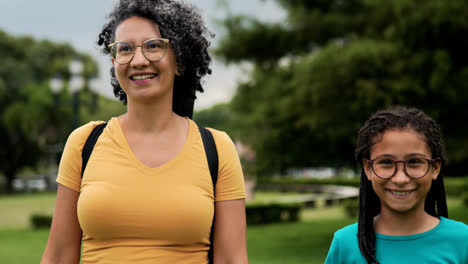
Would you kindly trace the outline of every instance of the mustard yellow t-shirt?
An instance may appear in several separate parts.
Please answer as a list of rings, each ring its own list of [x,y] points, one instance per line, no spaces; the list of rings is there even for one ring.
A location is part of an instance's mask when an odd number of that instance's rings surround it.
[[[103,122],[92,122],[77,129],[71,134],[66,144],[60,164],[57,182],[80,193],[77,208],[79,222],[83,231],[82,240],[82,263],[112,264],[119,263],[208,263],[207,254],[210,244],[209,238],[214,210],[214,202],[213,187],[202,140],[196,124],[190,119],[188,136],[182,150],[170,161],[156,168],[147,167],[137,159],[130,147],[116,118],[112,118],[97,141],[81,180],[81,153],[85,142],[94,127]],[[218,150],[219,162],[218,178],[216,186],[216,201],[232,200],[245,198],[243,175],[237,152],[233,143],[226,133],[211,129]]]

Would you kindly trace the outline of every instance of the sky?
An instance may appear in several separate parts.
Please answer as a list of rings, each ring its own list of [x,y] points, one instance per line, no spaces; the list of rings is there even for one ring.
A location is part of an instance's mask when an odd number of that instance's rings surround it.
[[[47,39],[59,42],[69,42],[77,51],[91,53],[100,66],[99,79],[96,91],[104,95],[114,98],[110,84],[109,70],[111,65],[110,60],[107,56],[100,54],[96,42],[97,36],[105,21],[105,17],[111,10],[115,0],[0,0],[0,29],[12,35],[30,35],[37,39]],[[213,73],[204,79],[205,93],[199,94],[195,106],[196,110],[209,107],[217,103],[229,101],[235,91],[236,85],[238,81],[246,78],[245,66],[237,65],[227,66],[215,58],[212,65]],[[234,0],[229,2],[230,12],[236,14],[247,14],[252,15],[263,21],[282,21],[285,17],[284,12],[277,6],[273,0]],[[211,41],[214,48],[223,34],[223,29],[214,21],[221,19],[225,16],[225,11],[219,5],[220,0],[185,0],[197,6],[208,27],[217,36]]]

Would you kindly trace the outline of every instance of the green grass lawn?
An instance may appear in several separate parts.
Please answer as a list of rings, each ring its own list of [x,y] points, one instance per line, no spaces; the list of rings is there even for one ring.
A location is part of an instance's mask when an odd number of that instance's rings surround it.
[[[35,264],[39,263],[41,257],[47,241],[49,229],[35,230],[32,229],[29,220],[31,214],[36,213],[45,213],[52,214],[54,209],[56,196],[56,193],[38,193],[34,194],[21,194],[9,196],[0,196],[0,263],[19,264]]]
[[[338,229],[356,221],[347,217],[340,206],[325,207],[304,210],[301,215],[302,221],[297,223],[291,223],[249,226],[247,232],[247,237],[249,260],[251,264],[267,264],[285,263],[292,264],[307,263],[314,264],[323,263],[327,253],[334,232]],[[29,194],[31,195],[0,196],[0,209],[1,213],[0,220],[0,263],[21,264],[38,263],[45,247],[48,236],[48,230],[31,230],[29,223],[29,214],[37,212],[52,212],[55,204],[55,194]],[[464,207],[459,199],[452,198],[448,200],[450,218],[468,223],[468,210]]]
[[[253,199],[248,201],[247,200],[247,204],[251,203],[252,204],[262,203],[279,202],[283,202],[287,203],[290,202],[295,202],[299,200],[312,198],[315,199],[320,200],[320,198],[324,198],[321,200],[324,200],[327,195],[323,194],[311,193],[303,193],[285,192],[281,193],[275,192],[256,192]]]
[[[333,233],[338,229],[354,222],[356,220],[345,218],[340,219],[305,221],[294,223],[265,225],[263,226],[249,226],[247,236],[249,260],[252,264],[308,263],[315,264],[323,263],[327,254],[330,243],[333,237]]]
[[[20,194],[8,196],[0,196],[0,228],[26,228],[30,226],[29,219],[30,215],[34,213],[43,213],[52,214],[55,206],[56,193],[38,193],[34,194]]]
[[[17,264],[35,264],[39,263],[48,238],[49,229],[37,230],[33,230],[29,228],[15,229],[8,229],[0,228],[0,263]]]

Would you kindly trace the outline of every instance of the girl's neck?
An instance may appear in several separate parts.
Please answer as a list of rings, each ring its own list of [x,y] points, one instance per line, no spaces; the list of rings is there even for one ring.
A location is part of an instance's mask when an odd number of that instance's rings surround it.
[[[416,210],[401,214],[393,212],[389,212],[385,210],[382,210],[381,213],[374,218],[374,229],[376,233],[387,235],[400,236],[404,236],[422,233],[430,230],[437,226],[440,221],[439,219],[428,214],[423,210],[416,211]]]

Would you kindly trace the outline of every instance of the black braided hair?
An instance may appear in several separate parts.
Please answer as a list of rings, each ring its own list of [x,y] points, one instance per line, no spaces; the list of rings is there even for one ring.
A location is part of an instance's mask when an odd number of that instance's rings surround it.
[[[105,54],[111,54],[107,46],[115,40],[115,31],[118,25],[128,18],[136,16],[148,19],[158,25],[162,37],[169,39],[175,55],[178,71],[182,74],[179,76],[175,76],[174,84],[173,107],[174,112],[183,116],[190,115],[193,108],[193,103],[196,98],[195,91],[204,92],[201,81],[201,78],[207,74],[211,74],[211,70],[209,66],[211,62],[211,58],[208,52],[208,48],[210,44],[207,37],[215,37],[207,29],[202,18],[198,12],[197,8],[185,2],[174,0],[120,0],[116,4],[113,10],[107,17],[107,21],[98,37],[97,43],[101,48],[101,52]],[[114,67],[111,67],[110,72],[114,95],[118,98],[125,104],[127,103],[127,96],[116,79]]]
[[[401,129],[410,128],[423,136],[431,151],[432,158],[441,158],[441,169],[437,179],[433,181],[425,201],[425,211],[429,214],[435,217],[443,216],[448,217],[445,191],[442,173],[446,160],[443,141],[440,129],[436,122],[423,112],[415,108],[400,106],[396,106],[386,110],[378,111],[369,118],[359,132],[358,143],[355,152],[355,157],[362,167],[359,200],[358,235],[358,241],[360,250],[368,263],[379,263],[376,257],[376,237],[374,229],[374,217],[380,213],[380,201],[373,189],[371,182],[367,179],[364,169],[363,159],[370,159],[370,149],[378,142],[385,131],[392,129]]]

